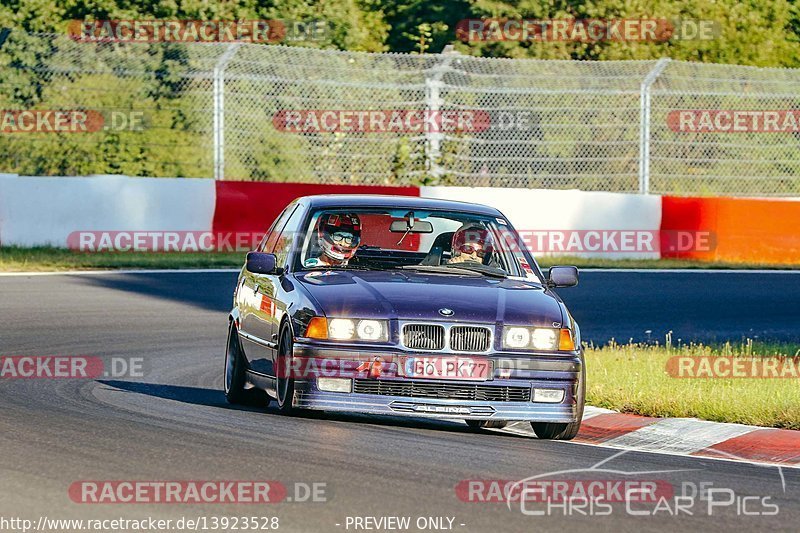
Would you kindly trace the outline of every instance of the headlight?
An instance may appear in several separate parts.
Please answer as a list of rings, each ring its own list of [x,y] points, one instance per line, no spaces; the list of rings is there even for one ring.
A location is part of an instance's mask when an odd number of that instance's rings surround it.
[[[530,332],[527,328],[517,327],[506,328],[504,337],[505,341],[505,346],[509,348],[524,348],[528,346],[530,342]]]
[[[533,330],[531,337],[533,347],[538,350],[553,350],[557,349],[557,338],[558,340],[557,330],[553,329],[537,328]]]
[[[564,328],[559,329],[551,328],[505,327],[504,331],[503,342],[504,348],[518,350],[523,349],[535,351],[575,351],[575,346],[570,329]]]
[[[358,322],[357,329],[358,339],[374,341],[385,339],[385,329],[380,321],[374,320],[362,320]]]
[[[329,320],[328,327],[329,338],[336,340],[351,340],[354,336],[355,328],[354,321],[347,319],[337,319]]]
[[[388,340],[388,323],[382,320],[337,318],[327,319],[323,317],[314,317],[309,323],[306,333],[306,337],[319,339],[367,341],[376,342],[384,342]]]

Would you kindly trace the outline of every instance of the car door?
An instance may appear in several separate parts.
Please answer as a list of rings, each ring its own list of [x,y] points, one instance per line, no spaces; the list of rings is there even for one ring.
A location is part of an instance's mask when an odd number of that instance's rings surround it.
[[[259,327],[269,334],[269,375],[275,375],[271,373],[277,354],[277,344],[281,319],[287,310],[288,304],[286,291],[282,289],[283,274],[279,275],[254,275],[255,283],[263,297],[264,304],[258,318],[260,322]],[[303,226],[305,219],[306,211],[302,206],[298,206],[291,215],[275,241],[271,253],[275,254],[277,258],[276,265],[285,271],[290,267],[289,263],[293,248],[302,242]]]
[[[253,371],[267,375],[271,374],[273,354],[273,329],[271,317],[274,313],[274,292],[266,276],[250,272],[245,268],[242,272],[237,293],[237,302],[240,312],[240,335],[246,356]],[[273,224],[257,251],[272,253],[282,231],[292,214],[297,209],[297,204],[293,203],[287,207]]]

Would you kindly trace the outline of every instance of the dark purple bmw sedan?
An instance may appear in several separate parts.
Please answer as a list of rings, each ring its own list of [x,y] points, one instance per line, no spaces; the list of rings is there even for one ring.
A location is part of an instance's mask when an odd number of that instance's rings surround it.
[[[236,287],[225,356],[225,393],[230,403],[268,403],[275,399],[280,410],[311,409],[403,416],[463,419],[473,428],[501,428],[510,421],[529,421],[538,438],[571,439],[578,433],[583,412],[585,392],[585,367],[579,327],[553,288],[577,285],[578,275],[576,267],[553,267],[546,278],[506,217],[495,209],[480,205],[423,198],[363,195],[304,196],[291,203],[274,222],[256,250],[249,253]]]

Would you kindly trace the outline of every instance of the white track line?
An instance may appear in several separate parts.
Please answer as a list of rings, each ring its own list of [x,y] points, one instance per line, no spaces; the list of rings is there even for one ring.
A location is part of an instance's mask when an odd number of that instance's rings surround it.
[[[582,420],[586,420],[595,416],[606,414],[615,413],[619,412],[610,409],[602,408],[586,405],[584,409]]]
[[[682,457],[695,460],[712,461],[722,461],[730,463],[746,464],[752,466],[777,468],[779,471],[784,468],[795,470],[800,470],[800,465],[772,463],[733,456],[733,454],[725,454],[731,457],[726,457],[690,455],[679,452],[664,450],[644,450],[634,447],[623,447],[619,446],[611,449],[622,449],[633,452],[649,453]],[[556,441],[566,444],[595,447],[608,447],[603,443],[595,443],[573,440],[571,441]]]
[[[665,451],[688,455],[728,440],[763,428],[738,424],[712,422],[695,419],[679,418],[667,418],[604,442],[603,445],[611,447],[631,448],[643,451]]]
[[[731,463],[744,463],[752,466],[777,468],[779,472],[784,468],[800,470],[800,465],[771,463],[737,456],[733,454],[724,454],[728,457],[690,455],[698,444],[698,439],[702,436],[704,444],[699,449],[727,440],[739,434],[744,434],[765,428],[761,427],[709,422],[693,419],[678,419],[677,423],[672,419],[665,419],[653,425],[665,423],[661,429],[666,425],[671,425],[672,429],[667,434],[667,438],[660,442],[646,437],[653,435],[646,432],[642,441],[635,435],[650,426],[638,429],[612,440],[603,442],[584,442],[579,440],[567,441],[560,441],[565,444],[626,450],[631,452],[652,453],[661,455],[678,456],[693,460],[714,461],[721,461]],[[536,438],[528,422],[515,422],[503,429],[489,430],[532,438]],[[670,435],[671,431],[682,431],[680,420],[685,424],[705,426],[695,431],[688,431]],[[692,433],[689,442],[686,446],[677,445],[686,433]],[[729,426],[718,434],[714,432],[717,426]],[[660,445],[664,441],[670,442],[671,446]],[[648,446],[641,443],[651,441]],[[589,416],[606,413],[600,412]],[[712,444],[712,440],[717,441]]]

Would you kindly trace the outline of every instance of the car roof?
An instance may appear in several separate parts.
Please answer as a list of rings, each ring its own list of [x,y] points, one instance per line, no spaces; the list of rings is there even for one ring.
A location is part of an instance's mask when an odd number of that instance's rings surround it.
[[[441,210],[464,212],[475,214],[493,216],[503,216],[501,212],[494,208],[479,204],[450,200],[404,196],[357,194],[342,194],[338,195],[321,195],[305,196],[297,200],[313,208],[340,208],[345,207],[402,209]]]

